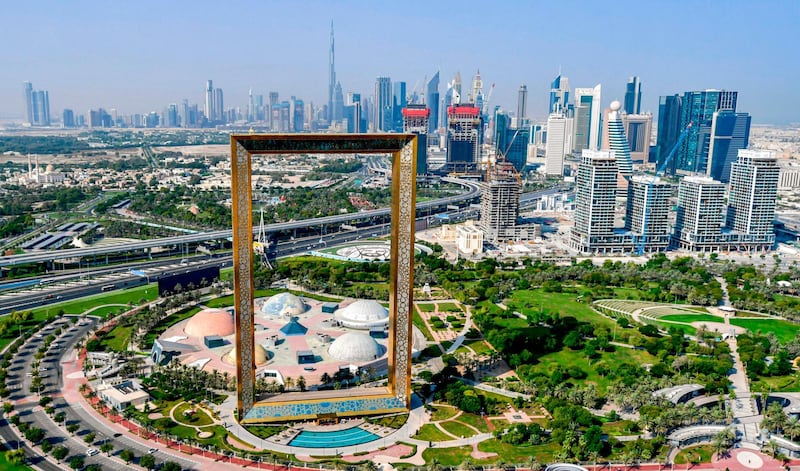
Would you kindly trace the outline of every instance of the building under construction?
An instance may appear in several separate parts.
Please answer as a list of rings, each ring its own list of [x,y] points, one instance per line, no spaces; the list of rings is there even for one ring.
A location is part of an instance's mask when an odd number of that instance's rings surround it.
[[[474,168],[480,161],[480,156],[483,132],[483,121],[480,107],[471,104],[448,106],[447,151],[447,166],[455,168],[461,167],[468,168]]]
[[[418,138],[417,149],[417,165],[416,167],[418,175],[423,175],[428,173],[427,160],[427,136],[431,110],[422,104],[409,104],[407,107],[402,109],[403,123],[403,132],[416,134]]]
[[[485,240],[494,243],[516,241],[520,236],[517,220],[519,213],[519,201],[521,190],[521,184],[519,175],[511,162],[501,161],[487,169],[486,179],[481,185],[482,189],[480,226],[484,233]]]

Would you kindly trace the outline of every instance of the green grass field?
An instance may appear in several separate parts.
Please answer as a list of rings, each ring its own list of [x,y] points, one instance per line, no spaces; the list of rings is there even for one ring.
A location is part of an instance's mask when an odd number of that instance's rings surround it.
[[[438,306],[440,312],[462,312],[462,311],[459,307],[459,306],[453,303],[439,303]]]
[[[476,428],[482,433],[486,433],[490,431],[489,427],[485,420],[479,415],[467,413],[462,413],[456,420],[464,423]]]
[[[102,351],[112,351],[121,352],[127,350],[130,340],[133,328],[132,326],[117,326],[109,332],[109,333],[102,337],[101,344],[104,347]]]
[[[570,316],[574,317],[579,321],[590,322],[598,326],[605,326],[611,328],[616,324],[613,321],[599,315],[593,311],[588,304],[577,302],[575,293],[548,293],[541,289],[534,290],[517,290],[512,293],[511,298],[511,303],[522,308],[518,310],[524,314],[530,312],[537,311],[541,308],[545,312],[557,312],[562,316]],[[518,319],[522,322],[522,327],[528,324],[523,319]]]
[[[669,321],[686,323],[701,322],[713,322],[720,323],[725,322],[723,318],[709,314],[669,314],[671,315],[660,316],[659,319]]]
[[[465,438],[473,436],[479,434],[475,430],[456,420],[451,421],[447,421],[440,424],[445,430],[459,438]]]
[[[460,465],[469,457],[472,450],[472,446],[461,446],[463,447],[443,448],[429,448],[424,451],[422,455],[426,463],[431,463],[435,458],[440,465],[452,467]]]
[[[454,439],[447,435],[440,430],[432,424],[424,424],[420,429],[416,435],[413,438],[426,441],[438,442],[443,441],[448,441]]]
[[[148,285],[124,290],[112,291],[75,300],[38,308],[33,310],[34,317],[41,316],[45,316],[47,312],[52,314],[62,310],[67,314],[82,314],[89,309],[95,307],[110,304],[122,304],[126,305],[130,303],[138,305],[141,300],[152,301],[158,297],[158,290],[155,282]]]
[[[753,332],[760,332],[764,333],[773,332],[781,343],[786,343],[795,338],[800,330],[800,325],[786,320],[776,319],[745,319],[733,318],[729,320],[731,324],[743,327]]]
[[[485,460],[477,460],[476,463],[496,462],[501,460],[506,463],[525,464],[529,462],[531,456],[535,456],[540,463],[553,462],[554,456],[561,448],[559,444],[555,443],[551,443],[533,446],[527,445],[512,445],[505,443],[493,438],[480,443],[478,446],[479,451],[490,452],[497,453],[498,456]]]
[[[579,368],[587,374],[586,379],[577,382],[590,382],[596,384],[602,394],[610,384],[607,379],[597,374],[593,364],[603,360],[608,364],[630,363],[636,365],[647,364],[654,364],[658,362],[658,358],[645,351],[619,347],[613,352],[602,353],[600,359],[591,361],[580,351],[573,351],[566,347],[560,351],[547,354],[539,358],[539,362],[533,366],[533,370],[548,375],[559,366],[565,369],[575,366]]]
[[[433,303],[418,303],[416,304],[421,312],[427,312],[425,313],[431,312],[435,312],[435,304]]]
[[[434,341],[433,335],[428,328],[424,321],[421,317],[417,312],[413,312],[412,319],[413,325],[417,327],[423,334],[428,341]]]
[[[675,464],[700,463],[709,463],[711,460],[711,456],[713,452],[711,445],[700,445],[698,446],[690,447],[683,450],[678,453],[675,458]]]
[[[768,391],[781,392],[800,392],[800,377],[794,374],[784,376],[768,377],[759,377],[758,381],[753,382],[751,385],[751,391],[761,391],[765,383],[768,387]]]
[[[6,451],[0,451],[0,469],[4,471],[33,471],[33,468],[26,465],[19,465],[11,464],[6,458]]]
[[[433,408],[434,408],[431,414],[431,421],[439,421],[446,420],[455,416],[459,411],[458,409],[452,406],[444,405],[434,405]]]

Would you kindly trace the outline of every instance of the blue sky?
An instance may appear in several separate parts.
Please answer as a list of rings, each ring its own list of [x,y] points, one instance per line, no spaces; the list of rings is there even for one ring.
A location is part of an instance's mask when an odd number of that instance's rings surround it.
[[[467,85],[478,68],[486,86],[496,83],[492,103],[515,111],[518,86],[525,82],[529,91],[529,116],[544,118],[550,82],[560,68],[573,88],[603,84],[603,105],[622,97],[628,76],[640,75],[643,85],[643,110],[657,111],[658,96],[693,89],[719,88],[739,91],[739,110],[752,113],[755,124],[800,122],[800,52],[800,1],[566,1],[363,1],[54,1],[6,2],[2,8],[4,20],[0,35],[0,117],[23,117],[22,81],[31,81],[37,89],[49,89],[52,113],[57,117],[65,107],[84,114],[88,108],[115,108],[124,113],[145,113],[186,98],[200,105],[207,78],[224,89],[226,106],[245,105],[248,87],[258,94],[278,90],[283,98],[293,95],[320,105],[327,100],[327,61],[330,20],[335,22],[337,75],[344,90],[372,94],[375,76],[384,75],[407,82],[409,90],[440,69],[443,88],[458,69]]]

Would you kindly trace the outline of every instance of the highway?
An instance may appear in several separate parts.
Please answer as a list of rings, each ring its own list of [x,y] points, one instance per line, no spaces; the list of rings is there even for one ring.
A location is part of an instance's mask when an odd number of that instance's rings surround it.
[[[60,250],[55,252],[32,253],[0,257],[0,267],[51,261],[55,259],[62,259],[148,249],[149,248],[232,238],[232,230],[222,230],[117,244],[108,246]],[[281,231],[288,231],[316,226],[343,224],[359,220],[366,220],[390,215],[391,208],[382,208],[374,210],[279,223],[265,225],[265,231],[269,233]],[[477,182],[445,177],[443,181],[460,184],[468,188],[467,192],[458,195],[417,203],[417,210],[422,210],[465,202],[480,197],[480,188]],[[258,226],[253,227],[254,235],[258,230]]]
[[[17,265],[52,261],[56,259],[64,259],[96,255],[101,255],[159,247],[231,238],[232,230],[220,230],[200,233],[130,242],[98,247],[80,248],[5,256],[0,257],[0,267],[7,267]],[[339,225],[358,220],[369,219],[386,216],[390,213],[390,207],[375,210],[280,223],[265,225],[265,231],[269,233],[319,226],[335,224]],[[455,179],[446,179],[447,181],[456,182],[469,188],[468,192],[459,195],[423,202],[417,205],[417,210],[431,209],[457,203],[462,203],[479,197],[480,188],[477,182]],[[520,198],[520,206],[527,205],[543,196],[564,191],[562,186],[523,194]],[[258,226],[253,227],[254,235],[258,230]]]

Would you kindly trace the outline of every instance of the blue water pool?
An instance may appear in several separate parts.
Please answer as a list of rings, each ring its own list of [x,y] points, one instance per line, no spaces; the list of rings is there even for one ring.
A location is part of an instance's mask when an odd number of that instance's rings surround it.
[[[372,433],[357,427],[342,430],[325,432],[307,431],[301,431],[295,438],[290,441],[289,445],[292,446],[310,448],[332,448],[356,445],[376,440],[381,437]]]

